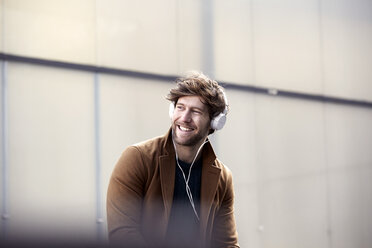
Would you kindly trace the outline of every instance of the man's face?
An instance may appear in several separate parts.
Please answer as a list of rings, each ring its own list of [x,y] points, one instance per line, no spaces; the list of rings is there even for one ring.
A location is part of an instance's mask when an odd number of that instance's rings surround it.
[[[175,107],[172,119],[173,138],[176,144],[184,146],[195,146],[201,144],[205,140],[208,135],[210,127],[210,119],[207,106],[201,102],[200,96],[185,96],[179,98]]]

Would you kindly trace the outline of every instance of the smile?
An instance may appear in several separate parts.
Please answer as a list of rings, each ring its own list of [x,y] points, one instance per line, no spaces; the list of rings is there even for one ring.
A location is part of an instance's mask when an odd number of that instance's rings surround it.
[[[189,132],[195,130],[191,128],[178,125],[178,127],[181,131],[185,132]]]

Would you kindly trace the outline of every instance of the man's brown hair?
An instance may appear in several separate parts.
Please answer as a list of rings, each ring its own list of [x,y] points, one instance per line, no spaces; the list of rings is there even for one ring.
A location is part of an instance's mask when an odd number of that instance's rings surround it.
[[[167,95],[167,99],[171,101],[176,104],[179,98],[185,96],[197,96],[201,97],[202,102],[207,105],[209,113],[210,119],[211,119],[224,111],[226,107],[228,109],[227,101],[225,104],[224,90],[216,81],[211,79],[202,73],[200,72],[193,71],[188,73],[185,77],[181,77],[176,79],[176,87],[170,90],[169,94]]]

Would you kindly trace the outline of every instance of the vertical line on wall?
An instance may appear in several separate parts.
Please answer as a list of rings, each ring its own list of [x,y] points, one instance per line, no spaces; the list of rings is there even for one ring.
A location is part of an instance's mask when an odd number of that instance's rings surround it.
[[[216,78],[215,77],[215,64],[214,59],[215,61],[214,50],[214,34],[213,15],[214,9],[213,0],[205,0],[201,2],[201,35],[202,41],[201,39],[202,55],[201,59],[202,61],[202,72],[208,76],[212,79]],[[218,131],[215,131],[213,135],[209,135],[209,139],[213,145],[215,151],[219,154],[218,137]]]
[[[97,241],[102,243],[103,239],[103,222],[104,222],[102,206],[102,194],[101,187],[102,189],[101,173],[101,169],[100,136],[100,121],[99,123],[100,117],[100,101],[99,74],[95,72],[94,77],[94,126],[95,148],[95,169],[96,183],[95,187],[96,195],[96,209],[97,237]]]
[[[255,171],[257,180],[256,181],[256,188],[257,220],[256,226],[257,240],[257,247],[264,247],[265,241],[265,237],[264,233],[265,229],[265,213],[264,209],[265,203],[264,196],[265,192],[265,185],[264,174],[262,171],[261,162],[261,158],[259,154],[258,136],[259,130],[258,116],[259,116],[258,110],[257,106],[259,105],[258,100],[258,94],[253,92],[254,116],[254,137],[252,137],[254,141],[255,152],[254,150],[255,158],[256,169]],[[252,71],[251,69],[252,77],[252,83],[255,87],[257,85],[256,70],[256,46],[255,37],[256,33],[255,24],[255,0],[250,0],[250,16],[251,38],[251,57]]]
[[[175,3],[175,25],[176,44],[176,59],[177,67],[176,65],[177,71],[177,72],[181,71],[181,48],[180,41],[181,43],[180,30],[180,22],[181,24],[180,17],[181,19],[180,12],[180,5],[179,0],[176,0]]]
[[[322,14],[323,16],[322,9],[322,0],[318,0],[318,19],[319,39],[319,65],[320,75],[320,79],[322,83],[322,87],[323,95],[326,95],[325,80],[325,66],[324,49],[324,45],[323,26],[323,21]]]
[[[1,215],[2,221],[1,220],[2,226],[1,225],[2,233],[2,238],[5,239],[7,238],[8,224],[9,215],[8,208],[8,175],[8,141],[7,143],[8,137],[8,129],[7,122],[8,124],[7,115],[8,117],[7,110],[7,96],[8,98],[7,89],[7,61],[3,61],[1,64],[2,77],[1,80],[1,129],[2,163],[2,211]]]
[[[323,138],[324,146],[325,176],[326,197],[326,201],[327,231],[326,229],[327,235],[328,247],[331,248],[333,247],[332,234],[332,224],[331,217],[332,213],[331,208],[331,200],[330,179],[329,164],[328,153],[327,130],[327,103],[323,103]],[[325,73],[324,40],[324,36],[323,17],[322,0],[318,0],[318,17],[319,39],[319,59],[320,79],[322,83],[322,90],[324,95],[326,95],[325,78]]]
[[[1,0],[0,0],[0,4],[1,8],[0,7],[1,15],[1,31],[0,35],[1,43],[1,51],[6,51],[5,46],[5,15],[6,13],[4,4],[5,5],[4,1],[3,0],[1,4]]]
[[[102,192],[102,185],[101,152],[100,127],[100,92],[99,73],[96,71],[94,74],[94,134],[94,138],[95,170],[95,174],[96,212],[96,243],[103,243],[104,239],[104,221],[102,203],[103,205]],[[99,65],[98,46],[98,33],[99,23],[97,11],[99,2],[96,0],[94,3],[94,25],[95,23],[94,36],[95,44],[94,55],[95,63]]]
[[[214,36],[213,13],[214,11],[213,0],[205,0],[201,2],[202,18],[201,17],[202,23],[202,35],[201,33],[202,41],[202,65],[204,73],[213,78],[215,77],[214,48]]]
[[[332,216],[331,197],[331,192],[330,177],[331,175],[329,166],[328,149],[328,145],[327,132],[328,134],[327,125],[327,106],[330,104],[324,103],[323,104],[323,135],[324,149],[325,171],[325,176],[326,198],[326,215],[327,231],[326,229],[327,235],[328,247],[331,248],[333,247],[332,226]]]
[[[251,37],[251,61],[252,71],[251,69],[252,77],[252,84],[255,85],[256,85],[256,66],[255,62],[256,58],[256,54],[255,49],[256,49],[255,36],[255,24],[254,17],[255,19],[254,10],[254,5],[253,1],[255,0],[250,0],[250,6],[249,4],[250,10],[250,19]]]

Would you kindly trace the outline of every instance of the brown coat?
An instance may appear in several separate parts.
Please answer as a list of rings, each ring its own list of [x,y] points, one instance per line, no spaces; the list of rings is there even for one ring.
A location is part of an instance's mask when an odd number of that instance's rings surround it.
[[[139,144],[128,147],[123,153],[115,167],[110,180],[107,197],[107,212],[109,239],[111,244],[121,244],[125,247],[166,247],[165,237],[173,199],[175,175],[175,153],[170,130],[165,136],[155,138]],[[203,149],[203,157],[200,208],[200,227],[203,247],[238,247],[233,207],[234,196],[231,172],[216,157],[210,144],[208,142]]]

